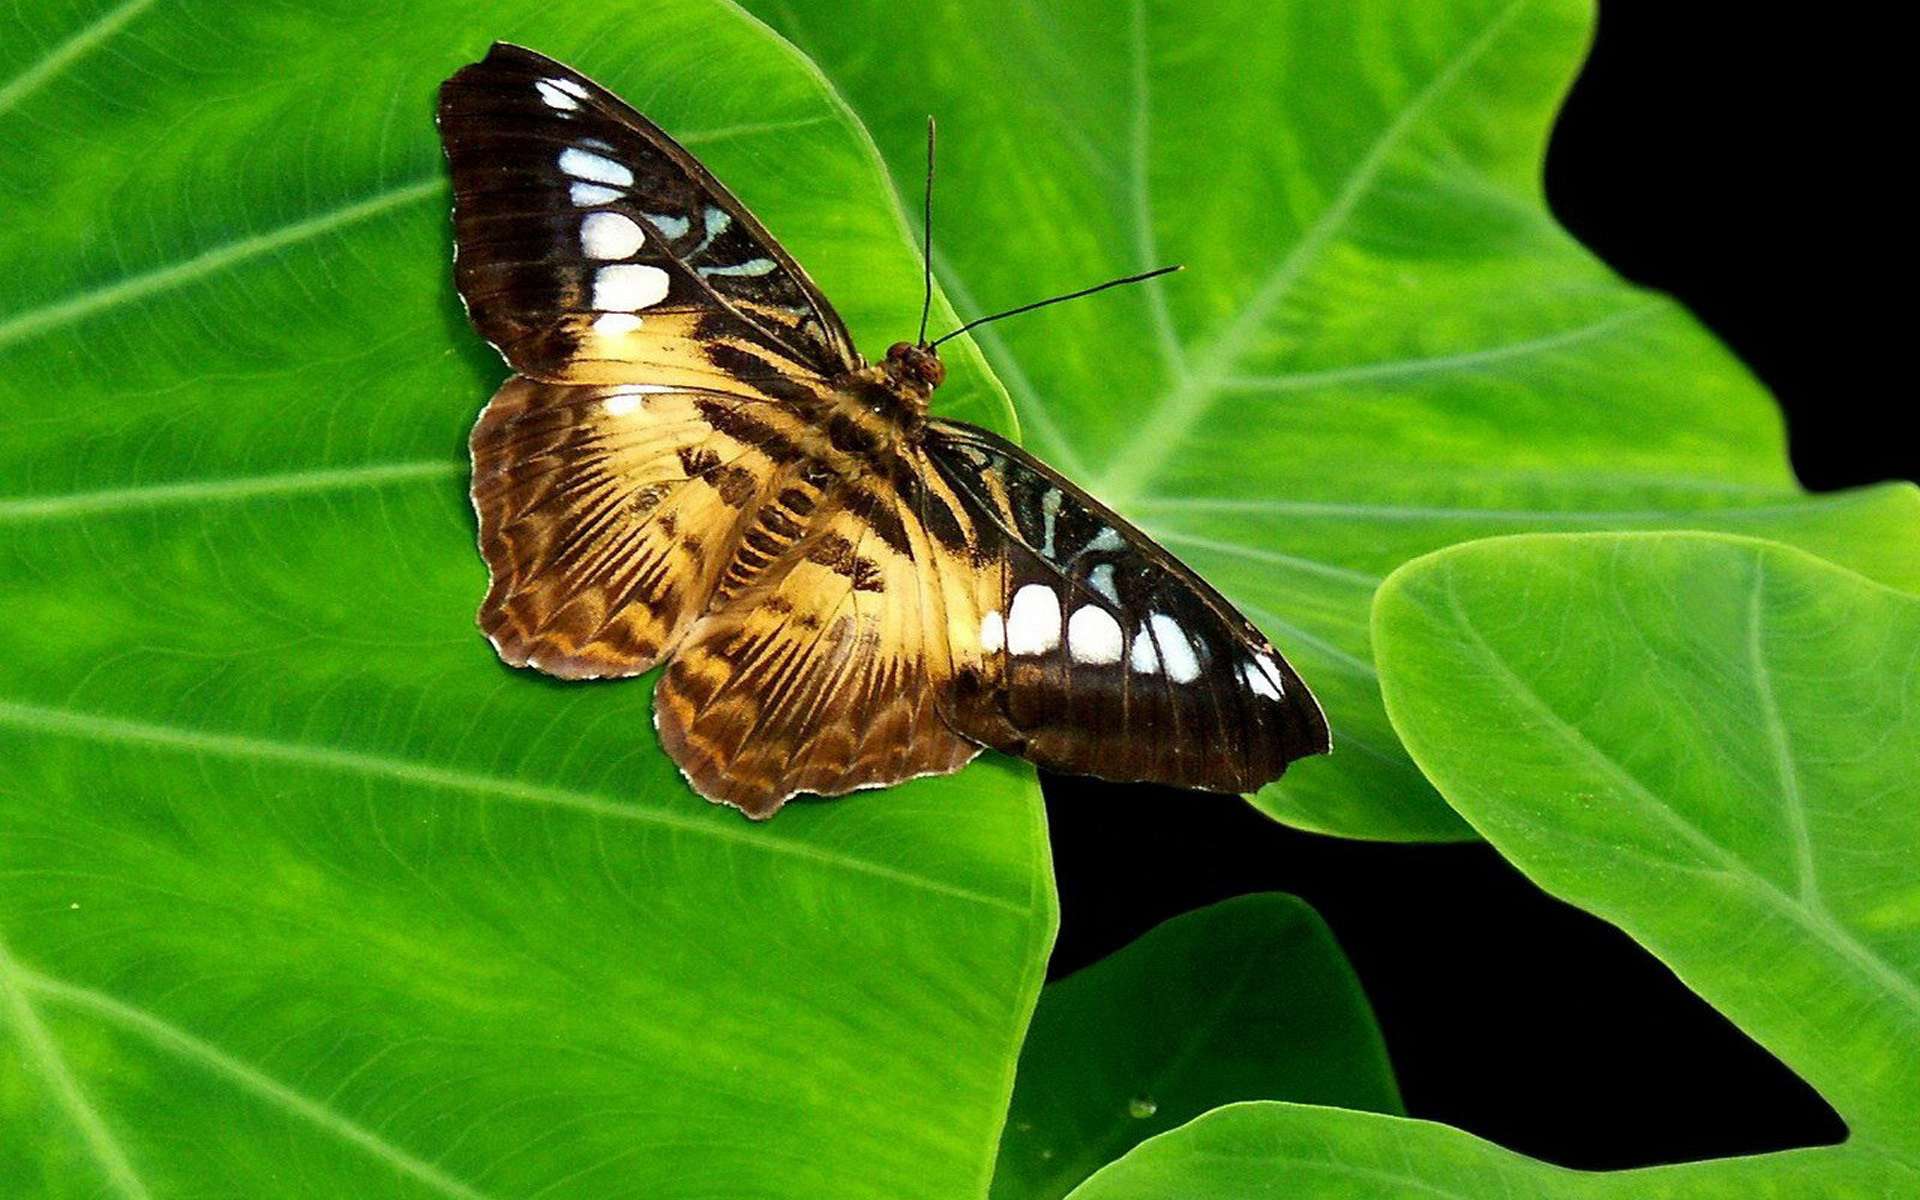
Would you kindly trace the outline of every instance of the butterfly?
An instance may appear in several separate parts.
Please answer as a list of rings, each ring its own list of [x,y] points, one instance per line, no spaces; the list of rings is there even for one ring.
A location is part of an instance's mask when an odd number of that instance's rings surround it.
[[[455,281],[472,323],[515,371],[481,412],[470,439],[479,546],[491,576],[477,620],[503,661],[568,679],[634,676],[665,661],[652,706],[659,738],[696,792],[762,819],[800,792],[832,795],[957,770],[988,746],[1063,772],[1232,792],[1252,791],[1331,743],[1321,708],[1289,663],[1222,596],[1136,528],[1022,449],[990,431],[929,414],[945,368],[924,334],[869,364],[823,293],[765,227],[686,150],[640,113],[578,72],[526,48],[499,44],[442,85],[437,119],[454,182]]]

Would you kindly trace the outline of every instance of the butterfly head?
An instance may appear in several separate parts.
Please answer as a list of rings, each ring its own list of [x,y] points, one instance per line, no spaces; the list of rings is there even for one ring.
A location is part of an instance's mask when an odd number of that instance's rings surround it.
[[[946,371],[936,351],[930,346],[905,342],[898,342],[890,346],[886,354],[885,368],[889,379],[927,396],[944,382]]]

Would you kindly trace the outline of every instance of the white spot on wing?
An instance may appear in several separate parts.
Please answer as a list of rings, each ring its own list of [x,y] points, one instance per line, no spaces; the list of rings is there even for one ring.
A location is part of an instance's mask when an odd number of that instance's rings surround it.
[[[577,178],[618,187],[632,186],[635,177],[628,167],[603,155],[575,147],[567,147],[558,156],[558,165],[561,171]]]
[[[579,207],[593,207],[608,204],[621,199],[624,193],[615,189],[591,183],[575,182],[570,186],[570,198],[572,203]]]
[[[1273,699],[1279,699],[1284,692],[1284,686],[1277,665],[1269,655],[1261,653],[1254,657],[1253,662],[1273,689]],[[1255,691],[1261,690],[1256,686]]]
[[[1058,599],[1050,587],[1038,583],[1024,585],[1015,594],[1007,619],[1006,644],[1012,654],[1035,655],[1049,651],[1058,646],[1061,632],[1061,617]]]
[[[656,304],[667,296],[669,289],[669,276],[658,267],[642,264],[616,264],[599,268],[594,277],[592,308],[619,312],[631,312]]]
[[[1243,665],[1242,673],[1250,689],[1255,693],[1277,701],[1282,697],[1276,680],[1270,677],[1257,662],[1250,660]]]
[[[984,614],[981,620],[979,632],[979,640],[984,651],[990,654],[998,654],[1005,647],[1005,623],[1000,611],[992,610]]]
[[[729,213],[715,206],[708,206],[703,209],[704,235],[702,241],[685,256],[689,259],[699,256],[715,239],[721,236],[730,228],[732,219]]]
[[[1096,591],[1116,605],[1120,604],[1114,579],[1116,569],[1112,563],[1100,563],[1091,570],[1088,576],[1088,584]]]
[[[1168,678],[1176,683],[1189,683],[1200,676],[1200,665],[1192,644],[1177,621],[1167,614],[1155,613],[1149,617],[1149,623],[1165,665]]]
[[[679,389],[663,385],[651,384],[620,385],[609,390],[603,400],[603,408],[609,415],[620,416],[631,414],[643,405],[645,396],[673,392]]]
[[[1116,664],[1123,656],[1124,638],[1122,629],[1108,612],[1096,605],[1085,605],[1075,611],[1068,622],[1067,642],[1070,655],[1075,662],[1087,664]]]
[[[575,80],[558,77],[545,81],[552,86],[576,98],[585,99],[589,98],[589,92],[584,86]]]
[[[1043,544],[1041,548],[1041,555],[1050,561],[1056,560],[1055,536],[1058,514],[1064,497],[1058,489],[1050,488],[1042,495],[1041,504],[1043,523]]]
[[[1129,665],[1134,672],[1140,674],[1154,674],[1160,670],[1160,661],[1147,626],[1142,624],[1135,636],[1129,656]]]
[[[1091,539],[1086,548],[1093,551],[1104,551],[1109,552],[1122,550],[1126,548],[1124,540],[1116,530],[1110,527],[1103,527],[1095,537]]]
[[[625,259],[636,253],[645,242],[640,226],[627,216],[617,212],[599,211],[588,214],[581,222],[581,241],[583,253],[590,258],[605,260]]]
[[[578,99],[560,86],[565,81],[555,80],[537,80],[535,85],[542,101],[552,108],[562,111],[575,111],[579,109]]]
[[[647,220],[669,241],[681,239],[689,232],[690,221],[684,216],[673,216],[643,213]]]
[[[752,277],[763,276],[771,272],[777,265],[773,260],[766,258],[755,258],[735,265],[702,267],[697,269],[702,276],[743,276]]]
[[[643,323],[642,318],[632,313],[620,312],[606,312],[600,314],[594,321],[592,326],[595,333],[604,337],[622,336],[640,328]]]

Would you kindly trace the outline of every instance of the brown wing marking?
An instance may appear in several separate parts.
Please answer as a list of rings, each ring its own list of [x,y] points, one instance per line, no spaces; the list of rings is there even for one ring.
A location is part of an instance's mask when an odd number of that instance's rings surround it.
[[[951,731],[940,716],[937,695],[952,682],[942,615],[915,556],[924,546],[892,485],[870,477],[840,486],[823,500],[812,525],[751,585],[712,610],[691,631],[655,689],[655,721],[664,744],[697,792],[759,818],[770,816],[796,791],[830,795],[956,770],[979,752],[979,746]]]
[[[648,669],[670,650],[707,605],[751,517],[779,487],[793,455],[777,424],[792,418],[762,398],[722,392],[666,389],[658,385],[586,386],[547,384],[516,376],[505,384],[484,411],[472,434],[473,502],[479,522],[479,543],[492,577],[478,620],[505,662],[568,678],[634,675]]]

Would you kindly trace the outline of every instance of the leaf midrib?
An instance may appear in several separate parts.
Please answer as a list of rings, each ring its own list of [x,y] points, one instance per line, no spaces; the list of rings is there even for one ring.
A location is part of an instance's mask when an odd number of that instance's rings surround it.
[[[1134,501],[1140,488],[1211,408],[1219,393],[1214,383],[1246,354],[1250,340],[1291,292],[1299,277],[1333,238],[1369,192],[1389,157],[1430,108],[1488,51],[1508,25],[1532,0],[1514,0],[1419,90],[1383,129],[1352,169],[1334,199],[1273,269],[1232,323],[1189,357],[1187,367],[1172,389],[1150,404],[1135,436],[1110,458],[1091,489],[1117,508]]]
[[[1887,994],[1887,998],[1905,1007],[1916,1027],[1920,1027],[1920,985],[1909,979],[1829,915],[1788,892],[1697,826],[1590,740],[1579,728],[1561,716],[1492,646],[1469,618],[1451,577],[1445,588],[1452,618],[1499,679],[1538,720],[1591,765],[1593,769],[1628,794],[1637,798],[1694,848],[1732,878],[1747,882],[1758,898],[1852,962]]]

